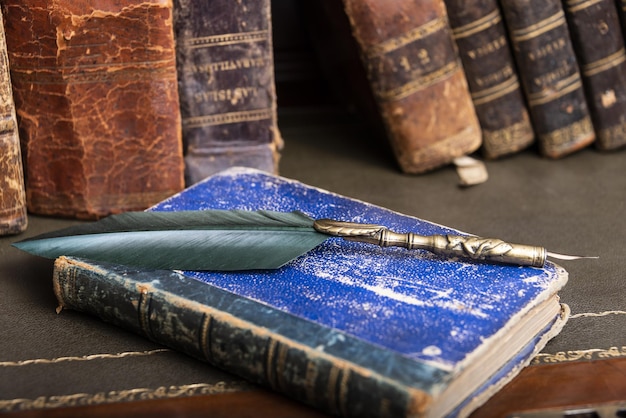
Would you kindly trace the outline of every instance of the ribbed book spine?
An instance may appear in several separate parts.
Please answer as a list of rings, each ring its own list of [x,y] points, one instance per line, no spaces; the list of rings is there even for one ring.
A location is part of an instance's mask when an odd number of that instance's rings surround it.
[[[270,0],[220,0],[216,1],[192,0],[174,0],[177,63],[186,168],[186,183],[192,184],[221,170],[234,166],[244,166],[277,173],[282,141],[277,123]]]
[[[585,147],[596,140],[584,92],[579,68],[572,44],[561,0],[500,0],[512,44],[520,78],[525,92],[533,125],[537,135],[541,153],[546,157],[559,158]]]
[[[616,6],[613,0],[566,0],[564,4],[575,51],[581,67],[581,73],[596,134],[596,147],[602,150],[613,150],[626,145],[626,55],[624,41]]]
[[[534,140],[534,134],[521,88],[501,12],[497,0],[445,0],[454,37],[457,44],[483,135],[482,151],[486,158],[496,158],[517,152],[529,146]]]
[[[455,158],[472,152],[479,148],[481,143],[481,133],[463,69],[451,32],[443,0],[409,1],[392,3],[381,0],[344,0],[344,6],[351,23],[353,34],[360,48],[363,62],[392,146],[401,169],[408,173],[422,173],[449,163]]]

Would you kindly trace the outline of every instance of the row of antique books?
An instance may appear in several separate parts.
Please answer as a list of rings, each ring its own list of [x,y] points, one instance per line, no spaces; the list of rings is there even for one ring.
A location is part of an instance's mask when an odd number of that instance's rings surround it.
[[[534,144],[541,155],[550,158],[563,157],[593,143],[599,150],[613,150],[626,146],[626,59],[622,15],[625,6],[621,0],[536,0],[434,0],[415,2],[395,2],[393,8],[383,1],[343,1],[345,8],[336,0],[323,0],[305,6],[317,50],[326,58],[333,50],[336,60],[320,59],[326,64],[326,72],[343,98],[371,120],[377,115],[393,146],[400,165],[405,172],[420,173],[450,162],[454,158],[479,149],[485,158],[495,159],[516,153]]]
[[[122,211],[143,209],[224,168],[243,165],[276,173],[282,141],[277,123],[270,0],[224,1],[176,0],[169,2],[128,0],[102,1],[95,6],[86,1],[4,0],[2,4],[6,42],[1,42],[2,134],[0,233],[16,233],[26,228],[26,206],[31,213],[91,219]],[[617,149],[626,143],[626,75],[624,43],[615,0],[435,0],[390,2],[382,0],[323,0],[298,3],[306,12],[310,31],[330,80],[375,117],[394,150],[400,168],[406,173],[424,173],[482,148],[487,158],[496,158],[519,151],[536,141],[542,154],[555,159],[595,142],[600,149]]]

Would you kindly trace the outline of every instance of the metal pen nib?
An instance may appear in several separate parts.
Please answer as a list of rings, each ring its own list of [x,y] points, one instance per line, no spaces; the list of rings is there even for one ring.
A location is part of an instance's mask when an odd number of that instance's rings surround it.
[[[498,239],[470,236],[448,235],[431,235],[425,236],[412,233],[398,233],[380,225],[366,224],[338,221],[330,219],[319,219],[314,222],[314,227],[318,232],[341,237],[353,241],[363,242],[378,245],[383,247],[392,246],[403,247],[409,249],[421,249],[447,257],[462,257],[477,260],[543,268],[548,254],[559,256],[558,254],[548,253],[543,247],[508,243]]]

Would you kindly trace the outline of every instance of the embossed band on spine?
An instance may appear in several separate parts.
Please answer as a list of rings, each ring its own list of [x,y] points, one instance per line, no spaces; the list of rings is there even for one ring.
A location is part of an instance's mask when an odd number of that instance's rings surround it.
[[[471,94],[473,101],[476,106],[491,102],[492,101],[504,96],[516,90],[520,87],[518,78],[514,73],[513,76],[498,84],[492,87],[475,92]]]
[[[582,83],[579,72],[577,72],[564,79],[559,83],[557,90],[548,89],[536,93],[528,94],[528,102],[531,107],[548,103],[557,99],[582,87]]]
[[[212,126],[226,124],[239,123],[263,120],[272,118],[272,109],[267,109],[253,110],[247,111],[226,113],[215,115],[210,115],[194,117],[184,118],[182,122],[185,128],[198,128],[206,126]]]
[[[518,29],[511,30],[511,38],[516,42],[523,42],[537,37],[544,33],[566,24],[565,14],[563,10],[559,10],[557,13],[533,25]]]
[[[599,3],[603,1],[604,0],[566,0],[565,5],[570,12],[575,12],[586,9],[587,8]]]
[[[378,99],[384,101],[400,100],[450,77],[457,72],[462,70],[461,64],[454,47],[447,16],[443,16],[432,20],[405,33],[372,46],[364,52],[370,73],[370,78],[374,92]],[[439,53],[435,54],[431,52],[435,48],[441,49]]]
[[[140,296],[137,308],[138,322],[140,326],[141,330],[148,338],[153,339],[153,334],[150,325],[150,307],[152,299],[152,295],[150,293],[147,289],[140,289]]]
[[[502,21],[502,17],[498,8],[494,10],[481,18],[474,21],[466,25],[453,28],[452,32],[455,39],[462,39],[483,31],[493,26],[498,24]]]
[[[117,64],[109,64],[81,65],[77,67],[59,67],[53,68],[39,67],[35,69],[15,67],[11,68],[11,76],[15,82],[23,82],[42,85],[47,84],[57,84],[70,82],[74,84],[87,84],[101,82],[120,80],[141,81],[146,80],[147,76],[158,75],[163,79],[177,79],[172,70],[175,65],[175,60],[169,59],[149,62]]]
[[[434,19],[402,35],[380,43],[369,48],[365,53],[369,59],[377,57],[399,49],[433,34],[440,31],[448,28],[448,19],[441,17],[443,18]]]
[[[593,62],[586,64],[582,66],[582,72],[584,76],[590,77],[598,74],[615,67],[623,63],[626,59],[626,52],[624,48],[621,48],[620,50],[608,56]]]
[[[269,40],[270,35],[268,30],[263,30],[261,31],[245,32],[241,33],[225,34],[203,37],[194,38],[186,40],[182,45],[186,48],[193,49],[200,48],[229,45],[244,43],[260,42]]]

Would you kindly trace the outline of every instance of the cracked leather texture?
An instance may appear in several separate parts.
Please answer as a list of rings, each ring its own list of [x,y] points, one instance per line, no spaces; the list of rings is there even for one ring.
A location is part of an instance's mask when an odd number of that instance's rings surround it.
[[[183,188],[183,166],[172,19],[171,1],[77,1],[9,0],[2,5],[6,21],[7,42],[23,153],[25,158],[26,188],[28,208],[33,213],[90,219],[128,210],[142,210]]]

